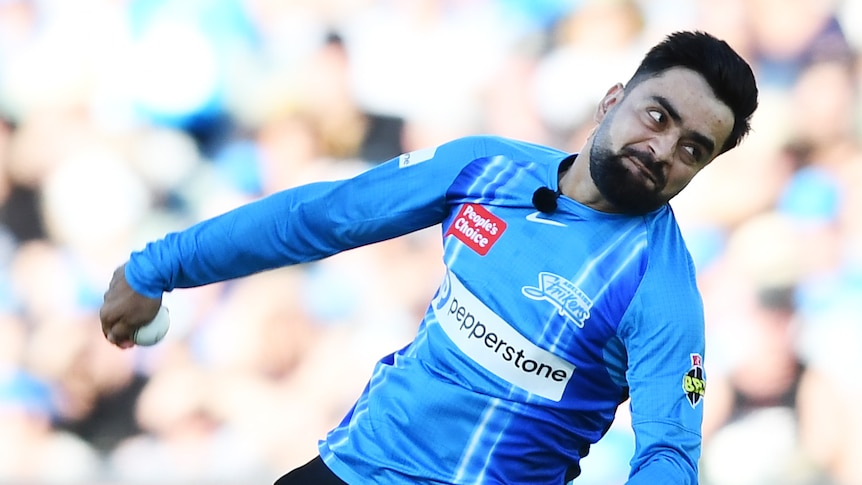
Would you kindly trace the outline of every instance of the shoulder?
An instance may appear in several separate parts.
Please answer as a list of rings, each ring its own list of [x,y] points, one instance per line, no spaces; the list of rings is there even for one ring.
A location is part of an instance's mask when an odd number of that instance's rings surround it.
[[[694,311],[700,308],[700,294],[697,284],[696,268],[672,209],[666,206],[644,217],[646,226],[646,234],[647,268],[637,297],[651,301],[666,301],[665,308],[680,311],[680,306]]]
[[[649,258],[662,267],[670,267],[682,269],[687,273],[693,271],[692,259],[678,223],[671,206],[666,205],[661,208],[644,216],[648,242]]]
[[[443,145],[455,149],[469,151],[477,158],[495,156],[505,156],[512,159],[524,159],[529,160],[538,158],[549,157],[557,159],[568,154],[555,148],[528,141],[520,140],[494,135],[479,134],[459,138]]]
[[[618,330],[624,341],[629,341],[634,338],[650,340],[658,338],[676,342],[687,342],[699,349],[703,339],[705,318],[702,298],[692,260],[684,246],[658,244],[654,242],[649,245],[647,266]],[[676,241],[668,238],[665,242]]]

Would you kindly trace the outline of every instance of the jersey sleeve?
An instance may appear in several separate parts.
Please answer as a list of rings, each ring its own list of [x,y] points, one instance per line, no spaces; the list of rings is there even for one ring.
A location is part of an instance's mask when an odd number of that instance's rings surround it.
[[[690,273],[669,277],[664,272],[648,271],[619,333],[628,354],[627,380],[629,387],[632,425],[635,436],[635,452],[631,462],[629,485],[669,483],[694,485],[698,483],[698,462],[701,450],[701,431],[705,377],[703,372],[704,322],[702,301],[691,268]]]
[[[485,137],[466,137],[437,147],[406,153],[349,179],[314,183],[282,191],[148,243],[142,250],[132,253],[126,267],[126,278],[133,289],[146,296],[156,298],[176,288],[194,287],[244,276],[269,269],[321,259],[342,251],[403,235],[441,222],[447,214],[446,192],[463,168],[481,154],[487,145]]]

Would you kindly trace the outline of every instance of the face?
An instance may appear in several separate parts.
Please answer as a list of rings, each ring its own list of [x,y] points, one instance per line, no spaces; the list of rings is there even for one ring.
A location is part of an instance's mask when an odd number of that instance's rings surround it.
[[[590,172],[593,181],[602,196],[616,211],[631,214],[643,214],[659,208],[682,190],[700,170],[715,158],[732,130],[734,118],[731,109],[716,98],[706,81],[696,72],[682,68],[675,68],[639,83],[626,93],[620,85],[611,89],[603,100],[597,115],[598,125],[589,148]]]

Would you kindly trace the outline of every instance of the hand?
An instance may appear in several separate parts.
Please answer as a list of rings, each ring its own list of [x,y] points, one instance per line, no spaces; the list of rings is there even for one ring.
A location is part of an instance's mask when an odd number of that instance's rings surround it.
[[[135,345],[130,338],[136,329],[150,322],[156,315],[161,305],[161,298],[149,298],[136,292],[128,283],[125,277],[125,263],[114,271],[108,290],[105,292],[103,304],[100,310],[100,317],[103,333],[108,341],[117,346],[124,349]]]

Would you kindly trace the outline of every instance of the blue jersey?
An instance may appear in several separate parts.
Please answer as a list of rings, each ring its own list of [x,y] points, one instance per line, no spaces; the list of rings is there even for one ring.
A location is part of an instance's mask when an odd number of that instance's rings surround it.
[[[151,298],[178,287],[196,286],[286,265],[316,260],[334,253],[440,224],[447,272],[410,344],[379,361],[365,389],[346,418],[319,443],[320,456],[337,475],[350,484],[561,484],[578,470],[580,457],[608,430],[619,404],[629,398],[636,441],[629,484],[696,483],[701,440],[704,334],[703,311],[691,260],[669,205],[638,217],[598,212],[562,195],[553,213],[538,212],[530,200],[538,187],[558,188],[558,170],[569,154],[544,147],[495,137],[477,136],[405,154],[348,180],[318,183],[287,190],[149,244],[131,257],[125,273],[132,287]]]

